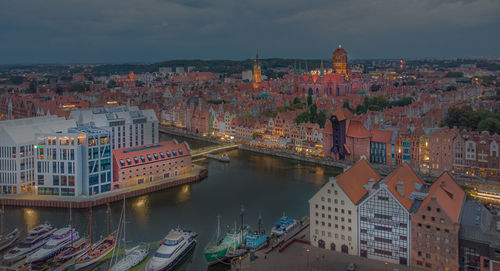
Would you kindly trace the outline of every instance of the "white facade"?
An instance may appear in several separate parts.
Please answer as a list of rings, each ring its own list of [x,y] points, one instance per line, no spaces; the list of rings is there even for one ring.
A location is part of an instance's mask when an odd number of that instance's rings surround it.
[[[113,107],[95,108],[83,110],[76,110],[71,112],[70,119],[76,120],[79,126],[85,126],[89,125],[105,129],[111,132],[111,144],[113,149],[131,147],[149,144],[153,144],[159,142],[159,135],[158,120],[154,111],[150,109],[146,110],[139,110],[138,107],[133,106],[125,107]]]
[[[332,177],[327,184],[322,187],[309,201],[310,209],[310,239],[312,245],[317,247],[324,248],[353,255],[358,255],[358,238],[357,207],[338,184],[336,178]]]
[[[409,265],[411,252],[410,238],[411,226],[409,212],[388,189],[386,184],[382,183],[375,192],[359,204],[359,246],[360,256],[382,261],[385,261],[397,264]]]
[[[35,156],[34,149],[36,133],[47,133],[66,132],[68,128],[77,126],[75,120],[66,120],[65,118],[54,116],[40,117],[0,121],[0,194],[18,194],[27,192],[31,192],[36,180],[35,175]]]
[[[38,195],[69,196],[94,195],[109,191],[111,190],[112,176],[112,165],[111,156],[110,133],[106,129],[91,127],[80,127],[71,129],[66,133],[51,133],[37,134],[35,147],[36,153],[36,191]]]
[[[254,80],[253,75],[253,71],[251,70],[246,70],[242,72],[242,79],[243,81],[246,80],[250,82],[252,82]]]

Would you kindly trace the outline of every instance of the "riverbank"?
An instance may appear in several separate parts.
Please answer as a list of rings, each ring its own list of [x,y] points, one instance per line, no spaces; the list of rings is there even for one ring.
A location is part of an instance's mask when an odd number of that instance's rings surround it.
[[[26,194],[16,195],[3,195],[0,199],[0,204],[6,206],[29,207],[41,207],[64,208],[87,208],[102,205],[121,200],[124,198],[132,198],[158,191],[164,190],[191,183],[197,182],[202,180],[208,176],[208,171],[206,168],[194,165],[191,173],[180,176],[168,178],[164,180],[141,184],[131,187],[123,188],[100,194],[91,197],[87,196],[66,197],[60,196],[53,196]]]
[[[345,169],[349,168],[352,164],[346,161],[333,160],[333,159],[308,156],[286,149],[279,149],[265,148],[242,143],[238,143],[240,149],[276,157],[291,159],[312,164],[335,167]],[[496,190],[500,190],[500,183],[497,181],[475,176],[469,176],[457,175],[450,172],[450,173],[458,183],[464,187],[478,188]],[[216,144],[223,144],[229,142],[220,141],[214,138],[193,133],[186,130],[174,127],[162,126],[160,128],[160,132],[171,135],[184,137]],[[388,175],[394,169],[389,166],[381,164],[371,164],[371,165],[377,173],[383,177]],[[434,171],[429,174],[424,174],[420,172],[416,172],[417,174],[424,182],[431,183],[442,174],[438,172]]]

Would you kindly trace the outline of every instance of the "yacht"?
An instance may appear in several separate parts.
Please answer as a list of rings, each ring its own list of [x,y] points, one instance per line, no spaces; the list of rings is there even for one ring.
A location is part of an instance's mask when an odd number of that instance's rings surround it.
[[[272,229],[271,233],[276,236],[279,237],[292,229],[296,226],[298,225],[296,220],[292,218],[283,215],[275,225]]]
[[[52,236],[48,242],[44,244],[41,248],[27,258],[27,261],[32,263],[42,261],[51,258],[61,251],[64,247],[79,239],[79,233],[70,226],[68,226],[55,231]]]
[[[19,237],[19,230],[16,228],[11,232],[4,236],[0,236],[0,251],[5,249],[13,244]]]
[[[52,234],[56,231],[55,227],[49,224],[42,224],[28,231],[28,236],[20,243],[15,247],[7,252],[4,256],[4,261],[9,262],[13,262],[21,259],[27,256],[45,244],[50,238]]]
[[[149,246],[145,245],[139,245],[126,251],[125,249],[125,257],[124,257],[114,265],[111,267],[110,271],[124,271],[129,270],[138,265],[148,256],[149,250]]]
[[[178,228],[170,231],[161,243],[160,247],[158,249],[154,255],[147,263],[145,267],[145,271],[158,271],[160,270],[165,271],[172,270],[174,266],[182,260],[196,244],[196,233],[191,231],[183,230]]]

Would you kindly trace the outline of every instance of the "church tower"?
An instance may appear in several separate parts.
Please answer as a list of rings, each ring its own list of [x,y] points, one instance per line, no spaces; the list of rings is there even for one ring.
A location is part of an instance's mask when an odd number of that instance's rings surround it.
[[[347,53],[339,44],[339,46],[333,53],[333,60],[332,58],[333,66],[333,72],[337,73],[338,74],[344,75],[346,79],[348,79],[347,68]]]
[[[254,83],[254,85],[253,83],[254,88],[258,88],[258,85],[261,81],[261,66],[260,62],[258,58],[258,52],[254,61],[253,71]]]

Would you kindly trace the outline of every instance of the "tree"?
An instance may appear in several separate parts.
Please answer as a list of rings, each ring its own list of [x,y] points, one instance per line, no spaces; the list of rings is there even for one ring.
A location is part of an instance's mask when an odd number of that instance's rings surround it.
[[[344,101],[342,108],[346,108],[350,110],[351,112],[352,110],[352,108],[351,108],[349,100],[345,100],[347,101]]]
[[[30,93],[36,93],[37,91],[37,85],[35,81],[36,80],[32,80],[30,83],[28,91]]]
[[[304,111],[304,112],[298,115],[296,119],[296,123],[298,124],[301,123],[305,123],[309,122],[310,116],[309,117],[309,113],[308,111]]]
[[[377,92],[379,89],[380,91],[381,85],[376,84],[372,84],[370,88],[370,91],[375,92]]]
[[[309,106],[313,104],[312,96],[310,95],[308,95],[307,100],[307,105]]]
[[[478,127],[477,127],[479,131],[488,131],[492,134],[496,133],[500,133],[500,120],[492,117],[487,117],[489,118],[484,119],[479,122]]]
[[[297,97],[295,97],[293,101],[293,104],[300,104],[303,102]]]
[[[110,80],[107,85],[108,88],[112,88],[116,87],[117,84],[116,83],[114,80]]]

